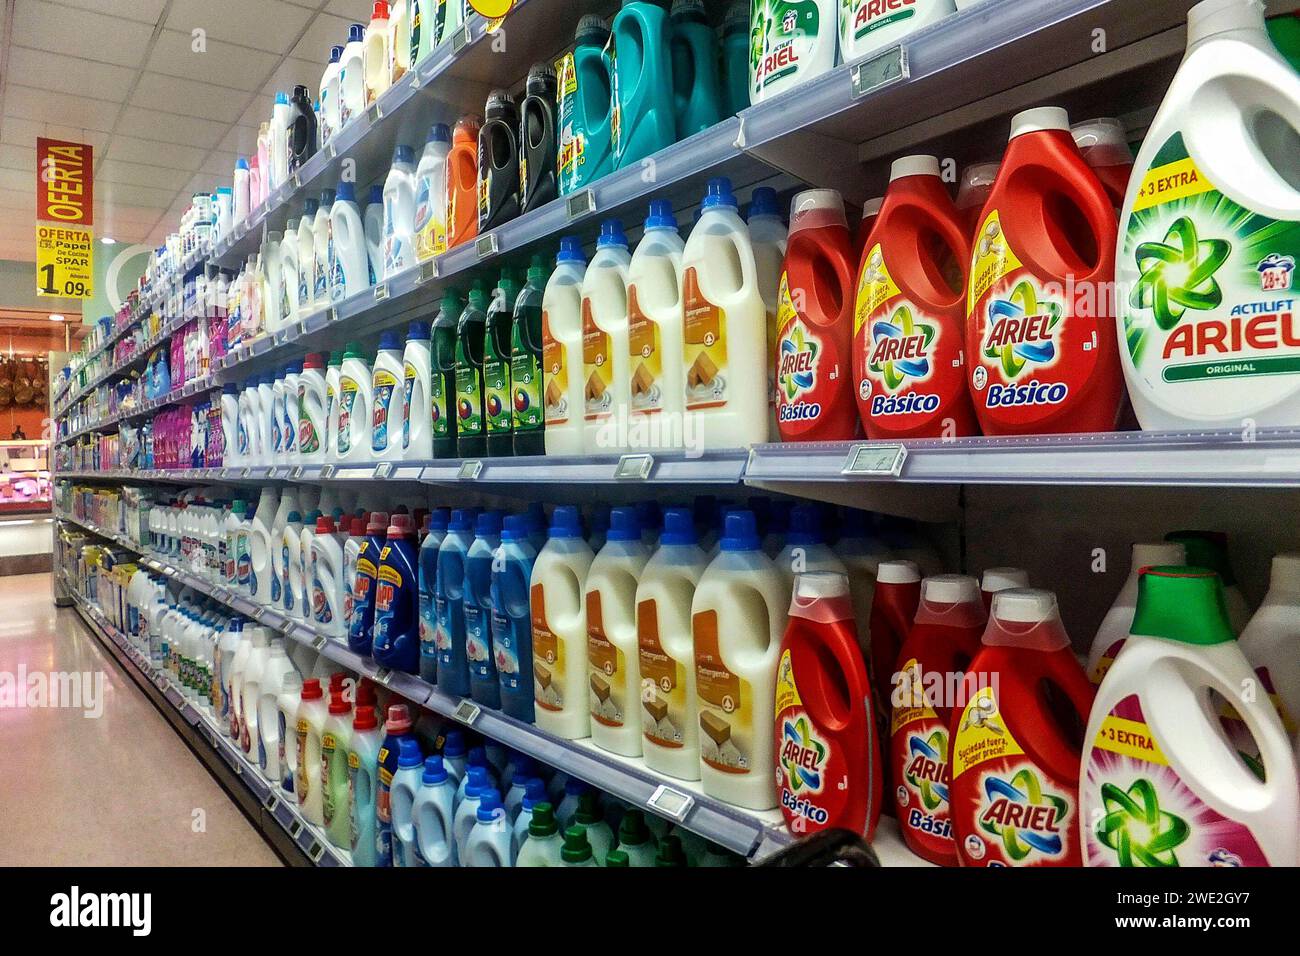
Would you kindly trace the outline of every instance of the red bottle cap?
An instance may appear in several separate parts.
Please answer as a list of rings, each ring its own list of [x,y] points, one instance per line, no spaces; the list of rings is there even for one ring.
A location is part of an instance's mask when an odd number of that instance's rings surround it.
[[[354,730],[362,731],[376,728],[378,725],[377,717],[373,706],[358,706],[356,710],[352,726]]]
[[[367,528],[367,518],[363,517],[356,517],[351,519],[350,528],[350,535],[353,537],[365,537]]]
[[[390,12],[388,3],[384,0],[375,0],[372,10],[372,20],[377,19],[388,19]]]
[[[317,519],[316,530],[316,534],[333,534],[336,530],[333,518],[329,516],[322,515]]]
[[[412,517],[408,514],[394,514],[391,518],[391,522],[388,528],[388,539],[398,539],[413,535],[414,531],[414,525]]]
[[[303,682],[301,694],[301,699],[306,700],[315,700],[323,698],[323,693],[318,679],[314,678],[309,678]]]
[[[389,514],[377,511],[370,514],[366,530],[367,535],[374,535],[383,534],[389,523]]]
[[[319,353],[308,353],[303,360],[303,369],[325,369],[325,364],[324,357]]]
[[[330,715],[340,715],[349,713],[351,710],[351,704],[343,698],[342,693],[332,693],[328,711]]]
[[[394,704],[389,707],[386,731],[390,734],[403,734],[410,730],[412,724],[408,707],[403,704]]]

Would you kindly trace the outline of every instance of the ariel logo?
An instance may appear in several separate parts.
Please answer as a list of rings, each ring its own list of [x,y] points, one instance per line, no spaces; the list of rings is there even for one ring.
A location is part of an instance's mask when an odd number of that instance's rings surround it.
[[[792,721],[787,719],[783,724],[783,737],[780,760],[791,791],[797,793],[805,789],[814,792],[820,791],[822,787],[822,772],[828,753],[828,747],[815,736],[806,715],[801,715]]]
[[[932,811],[949,800],[949,784],[947,760],[948,741],[946,732],[938,728],[927,738],[909,734],[908,743],[909,761],[905,774],[908,783],[920,792],[921,798],[926,809]]]
[[[1188,839],[1191,829],[1186,821],[1174,814],[1160,808],[1154,786],[1145,778],[1138,778],[1126,792],[1111,783],[1103,784],[1101,795],[1106,814],[1097,826],[1096,835],[1103,844],[1116,852],[1120,866],[1173,867],[1180,865],[1173,851]]]
[[[916,321],[910,308],[904,304],[897,308],[889,318],[876,321],[871,325],[872,349],[868,369],[882,377],[889,390],[897,389],[908,378],[925,378],[931,369],[928,354],[937,334],[936,326]]]
[[[1199,240],[1194,222],[1189,217],[1181,217],[1173,223],[1162,242],[1145,242],[1138,245],[1135,256],[1140,276],[1130,296],[1130,305],[1138,309],[1151,309],[1157,326],[1164,331],[1174,328],[1188,309],[1205,311],[1218,307],[1222,301],[1222,290],[1213,276],[1227,260],[1232,247],[1227,241],[1219,239]]]
[[[992,299],[988,307],[988,331],[983,350],[984,358],[1000,363],[1006,378],[1014,378],[1022,371],[1027,363],[1049,363],[1056,357],[1053,333],[1062,316],[1061,304],[1050,301],[1039,302],[1037,290],[1031,282],[1024,280],[1017,284],[1006,299]]]
[[[815,364],[820,345],[817,339],[807,332],[803,324],[797,324],[790,333],[782,338],[779,347],[779,366],[778,375],[781,386],[788,399],[793,400],[799,392],[811,389],[815,382]]]
[[[989,803],[980,815],[979,824],[983,830],[1000,839],[1009,859],[1016,862],[1023,860],[1034,850],[1051,856],[1061,854],[1063,847],[1061,828],[1070,806],[1064,798],[1044,791],[1035,773],[1026,767],[1018,771],[1009,782],[992,776],[985,779],[985,792]]]

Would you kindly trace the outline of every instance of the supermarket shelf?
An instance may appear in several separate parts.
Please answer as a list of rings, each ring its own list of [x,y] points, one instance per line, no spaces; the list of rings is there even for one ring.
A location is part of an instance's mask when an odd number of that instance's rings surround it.
[[[271,783],[222,730],[208,713],[191,699],[130,642],[128,638],[111,624],[99,609],[69,586],[77,612],[90,629],[105,641],[121,664],[130,663],[134,679],[142,686],[151,685],[154,691],[150,696],[161,709],[163,700],[179,719],[178,728],[183,724],[189,731],[182,734],[193,746],[205,745],[225,766],[226,772],[217,772],[220,779],[233,792],[243,791],[241,803],[261,824],[263,832],[282,848],[287,844],[295,848],[312,864],[329,867],[351,865],[350,852],[331,845],[321,829],[307,822],[298,812],[294,802],[284,798],[280,787]],[[269,820],[274,820],[283,837],[268,831]],[[215,761],[209,760],[208,765],[218,769]]]
[[[121,422],[148,417],[163,407],[182,404],[188,399],[210,391],[218,387],[210,374],[207,378],[194,380],[162,397],[142,402],[139,405],[110,414],[93,423],[82,427],[57,440],[57,445],[71,444],[84,435],[113,429]]]

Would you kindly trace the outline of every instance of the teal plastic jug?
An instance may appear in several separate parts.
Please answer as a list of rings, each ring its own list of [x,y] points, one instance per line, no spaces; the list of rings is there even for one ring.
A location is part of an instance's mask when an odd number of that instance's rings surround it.
[[[727,10],[723,25],[721,83],[724,99],[724,115],[733,115],[750,106],[748,80],[750,3],[746,0],[735,0]]]
[[[723,116],[723,103],[718,72],[719,54],[716,34],[709,25],[702,0],[673,0],[670,17],[671,31],[671,59],[676,137],[682,139],[717,124]]]
[[[610,127],[615,169],[627,168],[676,141],[676,121],[674,117],[671,40],[672,31],[667,11],[664,7],[649,0],[623,0],[622,7],[614,19],[609,43],[614,109]]]
[[[558,81],[560,124],[559,184],[561,195],[585,188],[614,169],[610,127],[613,104],[611,68],[604,51],[610,35],[603,20],[597,15],[582,16],[577,28],[573,53],[561,59]]]

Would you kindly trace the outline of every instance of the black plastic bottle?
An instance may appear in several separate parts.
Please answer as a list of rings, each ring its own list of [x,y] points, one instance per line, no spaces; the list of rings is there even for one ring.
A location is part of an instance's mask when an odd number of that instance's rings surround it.
[[[526,83],[526,95],[520,107],[519,146],[520,210],[524,214],[549,202],[558,196],[557,171],[557,149],[558,135],[557,112],[557,82],[554,70],[544,62],[530,68]]]
[[[317,119],[308,88],[304,85],[296,85],[291,100],[291,117],[288,140],[289,156],[289,166],[291,170],[300,168],[316,152],[318,143]]]
[[[481,282],[476,281],[458,323],[456,350],[456,379],[457,455],[462,458],[480,458],[486,455],[483,368],[486,300]]]
[[[519,152],[517,136],[519,122],[517,109],[513,98],[504,90],[495,90],[489,95],[485,108],[485,120],[479,132],[478,145],[478,231],[480,235],[519,215]]]
[[[464,308],[460,293],[450,286],[444,292],[440,309],[431,326],[431,405],[433,448],[434,457],[440,459],[457,457],[456,363],[459,320]]]
[[[487,454],[491,457],[511,456],[513,452],[512,427],[511,349],[512,345],[514,306],[519,290],[519,283],[508,269],[503,269],[486,313],[483,362],[486,442]]]
[[[545,453],[544,440],[542,304],[547,272],[541,255],[533,257],[527,276],[527,281],[515,299],[511,360],[511,393],[513,409],[513,447],[515,455],[541,455]]]

